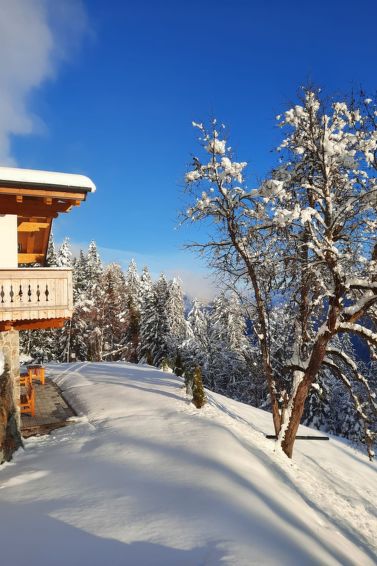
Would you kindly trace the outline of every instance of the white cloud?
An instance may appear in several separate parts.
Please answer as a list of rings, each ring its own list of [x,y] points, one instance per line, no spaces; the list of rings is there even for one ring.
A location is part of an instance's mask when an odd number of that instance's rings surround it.
[[[38,132],[40,121],[33,113],[29,105],[29,96],[33,91],[55,75],[60,61],[68,57],[88,28],[86,15],[81,0],[0,0],[0,164],[10,165],[15,163],[11,148],[11,135],[28,135]]]

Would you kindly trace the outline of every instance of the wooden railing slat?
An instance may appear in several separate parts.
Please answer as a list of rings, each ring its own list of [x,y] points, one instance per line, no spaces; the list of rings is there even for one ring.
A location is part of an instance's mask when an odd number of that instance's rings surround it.
[[[0,269],[0,322],[10,321],[54,318],[61,317],[62,313],[67,317],[71,316],[73,304],[72,289],[72,273],[71,269],[36,268],[26,269],[22,268],[13,270]]]

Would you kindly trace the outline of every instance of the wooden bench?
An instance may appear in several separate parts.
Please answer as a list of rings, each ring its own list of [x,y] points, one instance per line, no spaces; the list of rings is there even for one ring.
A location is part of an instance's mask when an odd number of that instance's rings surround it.
[[[37,380],[43,385],[45,384],[45,369],[42,365],[36,364],[35,365],[31,365],[27,366],[28,371],[28,375],[29,375],[32,381]]]
[[[25,373],[21,374],[19,379],[20,385],[20,386],[24,387],[28,385],[29,383],[32,384],[32,382],[31,378],[28,373]]]
[[[29,375],[20,376],[20,384],[24,389],[20,396],[20,400],[19,405],[21,414],[30,413],[34,418],[35,414],[35,391],[33,387],[31,379]]]

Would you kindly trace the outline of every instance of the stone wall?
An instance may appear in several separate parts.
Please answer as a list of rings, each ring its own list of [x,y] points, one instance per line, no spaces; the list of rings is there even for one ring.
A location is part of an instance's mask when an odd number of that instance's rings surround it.
[[[18,402],[20,394],[18,376],[19,378],[19,333],[16,331],[8,331],[6,332],[0,332],[0,463],[10,460],[14,451],[22,445],[22,441],[20,433],[20,416]]]

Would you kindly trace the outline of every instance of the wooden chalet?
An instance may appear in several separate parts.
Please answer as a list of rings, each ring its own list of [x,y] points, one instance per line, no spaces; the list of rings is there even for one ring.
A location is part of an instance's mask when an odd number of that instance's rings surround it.
[[[52,222],[60,213],[66,213],[86,200],[87,194],[96,190],[93,182],[86,176],[14,168],[0,167],[0,463],[11,458],[14,451],[22,444],[20,426],[20,412],[35,415],[35,392],[32,381],[35,377],[30,366],[26,376],[20,376],[19,351],[19,330],[28,330],[60,327],[72,316],[73,308],[72,275],[71,269],[46,268],[46,258]]]
[[[66,213],[86,200],[87,194],[95,191],[95,185],[88,177],[70,174],[0,167],[0,331],[34,329],[60,327],[71,317],[73,306],[71,269],[45,268],[48,243],[53,219],[61,213]]]

